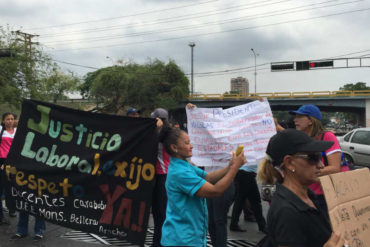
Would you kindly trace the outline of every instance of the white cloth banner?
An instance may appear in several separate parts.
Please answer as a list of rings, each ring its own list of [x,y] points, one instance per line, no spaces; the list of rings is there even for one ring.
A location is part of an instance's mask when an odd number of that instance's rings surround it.
[[[226,109],[218,108],[200,108],[186,109],[188,133],[193,147],[193,155],[191,159],[197,166],[226,166],[231,158],[231,153],[240,145],[244,145],[244,152],[247,159],[246,165],[256,165],[261,161],[264,156],[269,139],[276,133],[276,130],[269,103],[265,98],[263,101],[254,101],[250,103]]]

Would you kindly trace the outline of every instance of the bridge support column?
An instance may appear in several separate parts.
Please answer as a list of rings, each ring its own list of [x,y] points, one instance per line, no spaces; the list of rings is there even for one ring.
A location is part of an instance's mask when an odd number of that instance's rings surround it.
[[[365,117],[365,123],[366,127],[370,127],[370,99],[366,99]]]

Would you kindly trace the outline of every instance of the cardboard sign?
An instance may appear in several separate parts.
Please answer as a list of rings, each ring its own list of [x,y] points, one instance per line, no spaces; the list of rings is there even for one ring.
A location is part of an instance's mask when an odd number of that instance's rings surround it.
[[[370,246],[370,173],[369,169],[365,168],[346,172],[342,172],[321,177],[320,180],[328,207],[330,219],[333,231],[340,231],[345,239],[349,240],[349,245],[352,247],[366,247]]]
[[[226,166],[230,160],[232,151],[235,151],[238,146],[244,145],[244,152],[247,159],[247,165],[257,165],[265,155],[265,151],[269,140],[276,132],[276,130],[269,103],[266,99],[262,101],[253,101],[253,102],[226,109],[218,108],[202,108],[186,109],[188,124],[188,131],[191,142],[193,146],[193,152],[192,161],[196,164],[204,166],[217,166],[219,167]]]
[[[16,134],[6,161],[6,195],[11,207],[45,219],[55,224],[92,233],[123,238],[134,244],[143,245],[149,217],[155,171],[155,164],[158,144],[155,133],[155,121],[151,119],[122,117],[84,112],[36,101],[24,100],[21,116]]]

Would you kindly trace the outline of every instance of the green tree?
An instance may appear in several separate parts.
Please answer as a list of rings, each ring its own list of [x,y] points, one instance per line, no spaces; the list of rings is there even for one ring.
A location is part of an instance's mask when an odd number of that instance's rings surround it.
[[[6,103],[16,108],[20,108],[20,104],[23,98],[42,100],[54,100],[63,98],[64,93],[72,91],[75,79],[67,78],[68,76],[60,72],[56,64],[51,62],[50,58],[37,43],[30,43],[21,36],[20,32],[14,32],[8,27],[0,26],[0,49],[5,50],[11,50],[12,57],[0,57],[0,89],[2,93],[0,95],[0,103]]]
[[[358,82],[355,84],[346,84],[342,87],[339,88],[339,90],[344,91],[362,90],[370,90],[370,87],[366,86],[366,82]]]
[[[54,69],[50,75],[43,79],[44,83],[44,90],[46,98],[56,104],[58,100],[68,99],[67,98],[66,94],[71,93],[76,92],[79,81],[80,80],[71,73],[72,74],[65,74],[56,68],[54,68]]]
[[[346,84],[342,87],[339,88],[340,91],[357,91],[366,90],[370,90],[370,87],[366,86],[366,82],[358,82],[354,84]],[[347,112],[343,112],[341,115],[340,113],[341,119],[344,123],[350,122],[353,122],[358,119],[358,116],[355,114],[357,113]],[[340,94],[339,92],[338,94]]]
[[[103,103],[104,107],[100,111],[116,113],[124,106],[134,106],[139,108],[150,109],[157,107],[162,107],[168,109],[176,107],[179,101],[185,100],[189,93],[189,81],[181,70],[174,61],[170,61],[166,64],[158,59],[153,60],[149,60],[146,64],[142,65],[131,63],[124,65],[116,65],[111,67],[103,68],[87,74],[84,79],[84,83],[79,86],[82,95],[87,98],[92,98],[99,102]]]

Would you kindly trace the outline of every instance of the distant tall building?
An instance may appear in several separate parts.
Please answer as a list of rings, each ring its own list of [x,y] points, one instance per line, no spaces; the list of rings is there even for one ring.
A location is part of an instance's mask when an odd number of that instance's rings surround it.
[[[240,94],[249,94],[249,83],[248,79],[247,79],[243,77],[238,77],[236,78],[232,78],[230,83],[231,87],[231,91],[236,92],[238,92]]]

